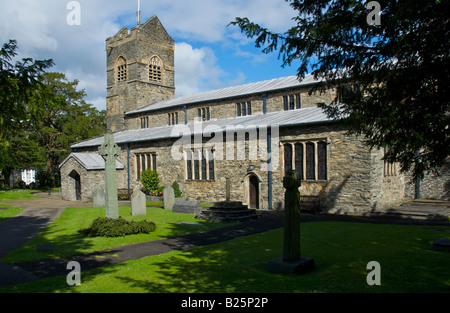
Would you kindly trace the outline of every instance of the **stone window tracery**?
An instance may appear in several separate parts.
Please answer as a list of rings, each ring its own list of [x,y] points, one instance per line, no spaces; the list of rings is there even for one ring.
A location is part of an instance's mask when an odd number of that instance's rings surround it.
[[[125,58],[121,56],[117,61],[116,64],[116,81],[119,82],[126,81],[127,79],[127,66]]]
[[[205,148],[207,149],[199,149],[185,150],[186,174],[186,180],[210,181],[214,180],[215,176],[214,165],[214,151],[211,149]]]
[[[307,140],[303,141],[299,141],[286,143],[283,144],[284,162],[284,173],[292,169],[297,171],[301,180],[312,181],[322,181],[327,180],[327,145],[326,140]]]
[[[156,153],[136,153],[135,156],[136,168],[136,172],[137,180],[140,180],[140,176],[142,172],[148,169],[152,169],[152,170],[156,171]]]
[[[149,80],[154,82],[161,83],[162,83],[162,63],[159,57],[155,56],[150,59],[149,70]]]

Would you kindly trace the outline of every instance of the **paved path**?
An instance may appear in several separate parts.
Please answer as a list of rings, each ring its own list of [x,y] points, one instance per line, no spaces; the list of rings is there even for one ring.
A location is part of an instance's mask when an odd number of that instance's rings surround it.
[[[0,258],[19,247],[39,233],[42,229],[54,221],[63,212],[66,207],[91,206],[86,202],[74,202],[62,200],[57,193],[50,195],[47,193],[38,193],[39,198],[1,201],[0,204],[7,204],[16,207],[25,209],[20,213],[13,217],[9,218],[0,224]]]
[[[66,207],[72,207],[87,206],[91,204],[84,202],[77,202],[65,201],[60,198],[58,193],[49,195],[46,193],[38,193],[39,198],[1,201],[0,204],[7,204],[16,207],[25,209],[14,217],[9,218],[0,224],[0,258],[12,251],[20,247],[39,233],[43,229],[59,217]],[[36,279],[33,274],[25,271],[18,266],[0,263],[0,286],[9,285]]]

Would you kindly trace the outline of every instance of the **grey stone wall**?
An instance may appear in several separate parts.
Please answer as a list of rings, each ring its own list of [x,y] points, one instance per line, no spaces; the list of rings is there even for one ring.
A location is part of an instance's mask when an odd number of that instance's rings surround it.
[[[128,30],[125,26],[116,35],[106,40],[107,65],[107,129],[112,132],[123,130],[130,126],[124,119],[124,113],[142,106],[151,104],[160,101],[172,99],[174,95],[174,41],[167,33],[158,18],[154,16],[141,26]],[[162,62],[162,82],[155,82],[149,80],[149,69],[150,59],[155,56],[159,57]],[[119,57],[125,57],[127,65],[127,81],[116,82],[116,62]],[[131,123],[132,127],[136,123]]]
[[[435,173],[427,173],[424,178],[420,183],[420,198],[425,199],[430,199],[445,200],[450,201],[450,157],[444,165],[437,170],[437,174]],[[416,181],[412,179],[411,173],[407,173],[405,176],[405,188],[404,190],[406,199],[414,199],[417,197],[416,192]]]
[[[75,186],[75,180],[72,178],[74,171],[80,175],[81,185],[81,200],[84,201],[92,199],[92,193],[96,188],[100,187],[104,188],[105,184],[104,175],[104,170],[87,170],[81,165],[74,158],[70,158],[61,168],[61,192],[63,200],[76,201]],[[125,170],[117,170],[116,175],[118,188],[127,188]]]

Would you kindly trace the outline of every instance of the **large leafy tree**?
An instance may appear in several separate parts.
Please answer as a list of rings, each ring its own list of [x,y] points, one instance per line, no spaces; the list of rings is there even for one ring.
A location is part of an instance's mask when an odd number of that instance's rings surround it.
[[[106,128],[106,111],[99,111],[84,101],[86,95],[84,90],[77,90],[78,81],[68,81],[64,74],[44,71],[53,65],[52,60],[38,61],[27,58],[17,61],[13,66],[12,61],[17,54],[17,42],[11,39],[0,51],[0,170],[6,175],[12,168],[24,168],[31,167],[44,169],[51,186],[55,185],[55,170],[57,165],[70,151],[70,144],[79,141],[103,134]]]
[[[56,184],[54,175],[57,164],[70,152],[70,144],[74,142],[97,136],[105,132],[106,124],[105,111],[100,112],[89,104],[84,101],[85,94],[84,90],[77,90],[78,81],[68,81],[64,74],[51,72],[43,74],[40,78],[41,83],[39,87],[29,99],[29,107],[27,112],[30,129],[37,135],[39,145],[42,149],[41,151],[44,155],[46,171],[52,185]]]
[[[10,167],[16,159],[10,148],[10,140],[13,139],[19,142],[23,145],[28,138],[22,134],[17,136],[17,132],[22,130],[24,120],[26,120],[27,104],[29,98],[32,92],[38,88],[39,84],[39,77],[45,70],[53,65],[53,60],[34,60],[30,58],[25,58],[12,64],[13,60],[17,55],[17,42],[12,40],[4,44],[0,50],[0,148],[0,172]]]
[[[350,133],[362,135],[371,147],[389,147],[384,159],[390,162],[399,162],[403,171],[413,169],[414,177],[423,177],[424,172],[434,170],[443,165],[450,153],[450,106],[449,102],[450,70],[450,22],[448,15],[450,8],[450,0],[392,1],[377,1],[381,10],[379,14],[380,23],[370,23],[374,15],[374,7],[366,6],[369,1],[345,0],[290,0],[290,5],[296,13],[294,19],[296,25],[282,34],[272,32],[252,22],[247,18],[238,18],[230,24],[237,25],[249,38],[255,38],[256,46],[262,48],[265,54],[278,50],[284,66],[297,65],[300,79],[309,71],[322,82],[311,91],[316,92],[335,87],[338,91],[334,102],[319,104],[330,117],[342,120]],[[420,163],[417,157],[420,150]]]

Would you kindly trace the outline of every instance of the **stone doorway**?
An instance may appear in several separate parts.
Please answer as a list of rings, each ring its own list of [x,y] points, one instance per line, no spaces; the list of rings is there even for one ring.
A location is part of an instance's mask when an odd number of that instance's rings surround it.
[[[81,178],[79,174],[75,171],[72,171],[69,176],[74,180],[74,184],[75,198],[76,201],[81,201]]]
[[[259,209],[259,180],[257,176],[252,174],[249,178],[249,207],[253,209]]]

